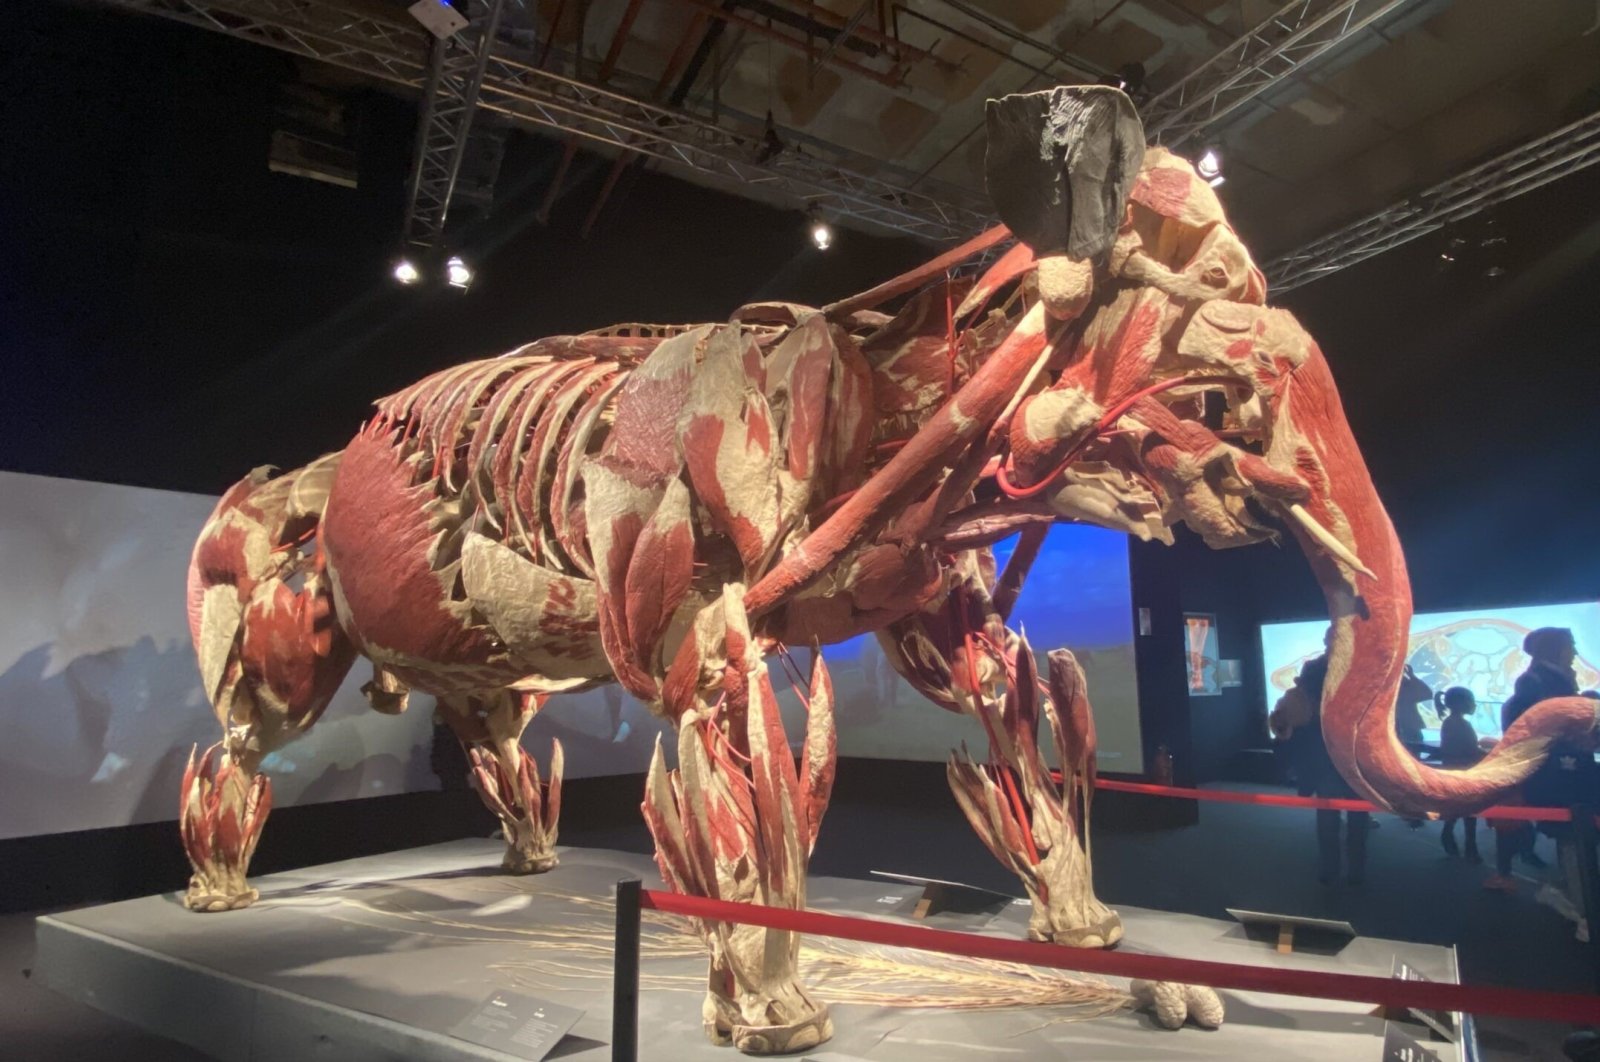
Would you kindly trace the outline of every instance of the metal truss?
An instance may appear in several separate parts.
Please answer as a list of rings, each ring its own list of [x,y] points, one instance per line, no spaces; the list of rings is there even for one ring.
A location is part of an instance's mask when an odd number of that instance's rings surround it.
[[[1293,0],[1172,86],[1155,96],[1141,110],[1148,137],[1171,148],[1199,137],[1248,102],[1382,18],[1417,0]]]
[[[1600,110],[1588,116],[1509,151],[1392,206],[1369,215],[1267,263],[1265,270],[1274,293],[1290,290],[1387,251],[1493,206],[1600,162]]]
[[[424,252],[442,246],[446,220],[477,107],[504,0],[475,0],[467,5],[468,26],[454,36],[432,41],[428,73],[423,89],[417,140],[408,183],[408,197],[403,238],[408,247]]]
[[[669,165],[721,178],[738,186],[762,185],[818,207],[830,216],[844,217],[934,240],[965,238],[989,224],[986,213],[972,205],[955,204],[888,180],[863,174],[796,145],[763,162],[756,161],[768,146],[760,130],[741,131],[515,61],[494,58],[485,82],[486,105],[521,120],[658,159]]]
[[[553,130],[660,160],[670,168],[708,176],[739,188],[757,186],[820,208],[830,216],[933,240],[967,238],[990,223],[984,206],[916,190],[909,185],[859,172],[810,141],[810,148],[797,144],[763,161],[763,129],[731,129],[689,114],[548,71],[499,52],[491,43],[480,84],[478,106],[495,110],[525,125]],[[100,0],[105,5],[164,17],[265,45],[421,91],[426,83],[424,37],[421,28],[356,12],[322,0]]]

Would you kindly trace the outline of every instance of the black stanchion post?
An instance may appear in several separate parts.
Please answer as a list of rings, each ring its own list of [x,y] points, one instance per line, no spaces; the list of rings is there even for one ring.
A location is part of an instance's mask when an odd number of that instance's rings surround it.
[[[612,1062],[638,1062],[638,1014],[641,908],[641,881],[634,877],[617,881],[613,984]]]
[[[1587,920],[1591,960],[1595,977],[1596,991],[1600,991],[1600,926],[1596,925],[1596,916],[1600,911],[1600,866],[1597,862],[1597,835],[1593,807],[1579,803],[1571,808],[1573,832],[1573,841],[1576,845],[1576,851],[1582,898],[1580,915]]]

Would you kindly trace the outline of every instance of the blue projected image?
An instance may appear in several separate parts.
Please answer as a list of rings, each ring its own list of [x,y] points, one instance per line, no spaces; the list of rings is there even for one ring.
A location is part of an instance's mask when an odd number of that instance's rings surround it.
[[[1099,737],[1101,770],[1135,773],[1142,770],[1134,663],[1133,624],[1126,535],[1098,528],[1063,524],[1051,530],[1025,584],[1010,624],[1023,630],[1041,662],[1049,649],[1070,648],[1084,667]],[[836,690],[840,756],[942,761],[964,741],[981,757],[988,747],[978,722],[934,707],[895,674],[872,635],[824,648]],[[995,547],[997,569],[1002,571],[1016,540],[1009,539]]]
[[[0,472],[0,553],[10,608],[0,615],[0,839],[170,819],[190,748],[215,741],[216,728],[192,650],[182,589],[196,531],[216,504],[212,497]],[[1075,651],[1084,665],[1099,732],[1102,770],[1140,771],[1138,721],[1126,539],[1114,532],[1066,525],[1053,529],[1024,589],[1013,621],[1024,626],[1038,654],[1062,645]],[[271,756],[276,802],[285,805],[437,788],[451,761],[433,757],[434,742],[455,739],[433,725],[430,698],[418,698],[400,718],[372,713],[358,690],[367,670],[357,667],[319,725]],[[941,710],[918,695],[893,672],[874,638],[864,637],[826,650],[835,683],[839,750],[845,756],[941,761],[965,741],[980,758],[988,745],[977,721]],[[552,697],[530,725],[524,744],[544,764],[554,738],[563,742],[567,778],[645,772],[658,738],[671,750],[675,741],[666,724],[615,684]],[[807,714],[775,659],[772,680],[791,742],[803,742]],[[996,551],[1003,566],[1009,542]]]

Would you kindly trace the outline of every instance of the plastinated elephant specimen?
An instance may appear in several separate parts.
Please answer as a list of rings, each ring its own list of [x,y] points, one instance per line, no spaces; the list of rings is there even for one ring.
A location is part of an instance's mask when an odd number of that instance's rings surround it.
[[[788,653],[875,631],[896,670],[938,706],[977,718],[990,740],[986,761],[953,754],[948,777],[963,811],[994,855],[1017,872],[1034,903],[1030,937],[1075,946],[1107,946],[1122,937],[1120,920],[1094,896],[1086,846],[1096,742],[1081,670],[1065,649],[1047,653],[1047,674],[1006,620],[1050,524],[1081,521],[1164,541],[1181,520],[1218,548],[1274,539],[1281,524],[1302,543],[1326,595],[1334,628],[1321,718],[1334,763],[1363,796],[1401,812],[1471,813],[1533,772],[1550,740],[1595,729],[1591,701],[1549,700],[1526,714],[1477,768],[1442,773],[1421,765],[1399,745],[1391,723],[1411,608],[1401,548],[1350,432],[1324,355],[1289,313],[1265,306],[1266,285],[1210,188],[1181,157],[1145,144],[1133,104],[1117,89],[1073,86],[989,103],[989,191],[1004,224],[880,287],[821,309],[774,303],[741,306],[725,324],[621,327],[536,341],[502,356],[443,370],[388,398],[345,449],[281,476],[261,468],[226,493],[196,543],[189,580],[190,619],[205,685],[225,737],[190,764],[181,827],[194,872],[186,902],[207,912],[248,906],[247,866],[271,803],[261,758],[312,726],[359,654],[372,662],[371,706],[398,713],[411,687],[431,693],[468,751],[480,793],[504,825],[509,873],[552,868],[562,775],[559,743],[543,780],[519,735],[548,695],[616,681],[677,728],[676,769],[656,749],[643,804],[665,881],[684,894],[803,908],[808,858],[829,799],[835,760],[831,681],[819,654],[803,669]],[[827,1010],[798,979],[796,933],[704,921],[711,964],[704,1014],[707,1034],[753,1053],[805,1049],[832,1034]],[[764,659],[777,653],[810,713],[798,765],[785,733]],[[1064,773],[1054,781],[1037,744],[1042,714]],[[997,575],[989,546],[1020,532],[1011,561]],[[1017,238],[975,281],[956,272]]]

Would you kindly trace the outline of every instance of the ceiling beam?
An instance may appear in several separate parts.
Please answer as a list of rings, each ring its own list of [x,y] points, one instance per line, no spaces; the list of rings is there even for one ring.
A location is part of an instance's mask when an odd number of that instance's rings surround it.
[[[1600,162],[1600,110],[1584,118],[1514,148],[1460,174],[1310,242],[1267,263],[1264,270],[1275,293],[1299,287],[1428,234],[1505,201]]]
[[[625,149],[654,158],[672,170],[709,177],[732,190],[760,186],[798,204],[815,204],[835,220],[936,241],[963,238],[988,226],[987,207],[976,195],[930,194],[893,179],[864,173],[854,167],[848,151],[804,137],[805,149],[786,150],[760,163],[755,161],[763,146],[762,128],[738,129],[550,71],[492,47],[482,79],[478,104],[538,130],[568,133],[611,149]],[[108,6],[151,14],[266,45],[420,91],[428,75],[421,27],[344,8],[334,0],[102,0]]]
[[[1383,18],[1417,2],[1413,0],[1292,0],[1176,83],[1156,95],[1140,109],[1148,137],[1170,148],[1202,139],[1246,103],[1295,74]]]
[[[403,232],[406,247],[425,254],[441,247],[450,205],[477,109],[490,52],[495,40],[504,0],[470,0],[465,11],[470,23],[454,36],[434,40],[430,48],[428,71],[422,90],[417,139],[407,184],[408,196]]]

